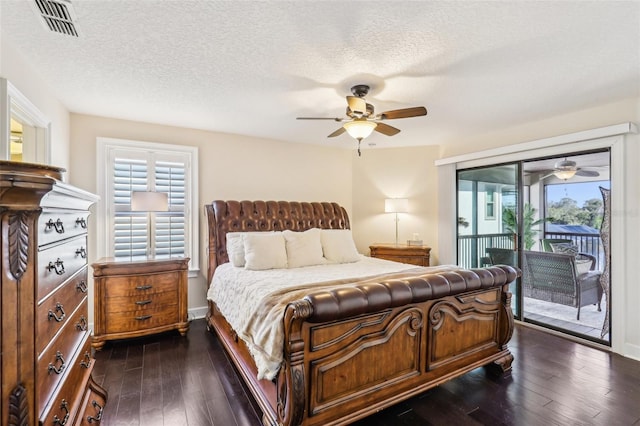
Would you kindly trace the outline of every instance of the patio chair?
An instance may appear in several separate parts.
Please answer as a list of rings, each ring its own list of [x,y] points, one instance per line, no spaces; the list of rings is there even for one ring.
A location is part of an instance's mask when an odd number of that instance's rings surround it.
[[[525,297],[530,297],[540,300],[571,306],[578,308],[577,320],[580,320],[580,307],[597,304],[597,310],[601,311],[601,302],[603,291],[599,282],[601,272],[591,270],[581,273],[577,273],[575,256],[569,254],[531,251],[523,251],[523,292]]]
[[[512,249],[498,248],[486,248],[486,252],[489,258],[489,263],[492,265],[496,265],[500,264],[512,266],[517,266],[517,261],[516,256],[517,252]]]

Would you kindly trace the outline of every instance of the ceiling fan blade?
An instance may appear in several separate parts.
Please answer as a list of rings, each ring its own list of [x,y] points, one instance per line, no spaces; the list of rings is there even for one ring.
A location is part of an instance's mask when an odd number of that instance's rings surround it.
[[[327,136],[329,138],[338,136],[344,133],[347,130],[343,127],[340,127],[335,131]]]
[[[347,101],[349,108],[352,112],[357,113],[364,114],[367,110],[367,105],[365,100],[361,98],[354,96],[346,96]]]
[[[340,122],[344,120],[343,118],[327,117],[296,117],[297,120],[330,120],[338,122]]]
[[[394,110],[384,112],[380,114],[380,119],[384,120],[387,119],[392,119],[407,118],[427,115],[427,111],[425,107],[421,106],[422,107],[416,107]]]
[[[586,177],[596,177],[600,176],[600,173],[596,171],[586,170],[582,169],[578,169],[576,172],[576,175]]]
[[[401,130],[383,123],[377,123],[377,125],[374,130],[387,136],[392,136],[400,132],[400,131]]]

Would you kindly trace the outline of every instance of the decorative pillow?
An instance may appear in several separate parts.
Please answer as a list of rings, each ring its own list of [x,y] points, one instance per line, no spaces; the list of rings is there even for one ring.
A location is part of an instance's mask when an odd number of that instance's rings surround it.
[[[352,235],[351,230],[339,230],[323,229],[321,232],[321,240],[324,257],[330,262],[335,263],[350,263],[359,261],[361,257],[356,248]]]
[[[323,256],[323,252],[320,235],[321,231],[317,228],[313,228],[303,232],[296,232],[288,230],[283,231],[282,234],[285,239],[288,268],[294,268],[321,264],[327,262]]]
[[[226,234],[226,248],[230,263],[235,267],[245,267],[245,261],[244,236],[250,234],[263,234],[266,232],[258,232],[254,231],[252,232],[230,232]]]
[[[551,245],[552,251],[558,253],[569,254],[575,257],[574,261],[576,274],[578,276],[584,273],[589,272],[591,267],[592,261],[588,256],[581,255],[578,251],[578,246],[571,243],[553,243],[549,245]]]
[[[243,236],[246,262],[245,269],[255,270],[278,269],[287,268],[287,254],[285,244],[285,240],[281,232],[276,233],[266,232],[264,233],[246,234]]]
[[[570,254],[574,256],[578,255],[578,246],[573,244],[574,243],[553,243],[549,244],[551,245],[552,252],[559,253]]]

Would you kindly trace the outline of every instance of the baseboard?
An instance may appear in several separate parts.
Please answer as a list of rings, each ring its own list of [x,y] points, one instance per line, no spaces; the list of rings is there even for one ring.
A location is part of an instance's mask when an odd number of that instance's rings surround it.
[[[205,318],[208,311],[208,306],[203,306],[205,307],[200,307],[192,308],[188,309],[188,317],[190,321],[196,319],[200,319]]]

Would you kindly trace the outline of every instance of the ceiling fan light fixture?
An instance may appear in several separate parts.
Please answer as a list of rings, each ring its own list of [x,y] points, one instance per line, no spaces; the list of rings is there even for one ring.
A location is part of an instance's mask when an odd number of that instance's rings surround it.
[[[357,140],[361,140],[371,135],[371,134],[376,127],[377,123],[371,121],[363,120],[355,120],[348,122],[346,122],[343,126],[350,136]]]
[[[571,178],[576,174],[577,170],[557,170],[552,173],[559,179],[561,179],[566,180]]]

